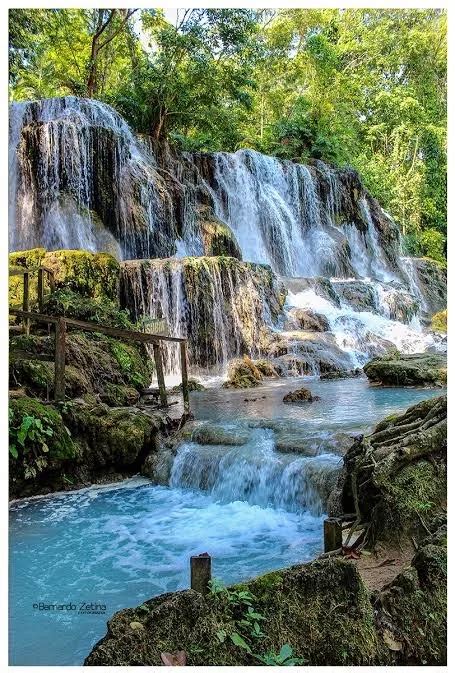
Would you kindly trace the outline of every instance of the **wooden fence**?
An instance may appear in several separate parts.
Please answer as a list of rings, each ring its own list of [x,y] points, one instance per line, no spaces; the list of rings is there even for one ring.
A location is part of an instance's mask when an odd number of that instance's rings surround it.
[[[44,279],[48,277],[51,293],[55,288],[55,279],[52,270],[42,267],[33,270],[21,269],[10,269],[9,275],[23,276],[23,294],[22,309],[9,307],[9,314],[22,318],[24,333],[29,335],[31,321],[55,325],[55,364],[54,397],[55,401],[63,401],[65,397],[65,378],[66,336],[68,327],[105,334],[125,341],[129,341],[152,345],[157,377],[161,407],[167,408],[168,404],[164,373],[161,345],[162,341],[174,342],[179,344],[182,381],[182,389],[184,414],[189,415],[190,411],[188,381],[187,339],[169,336],[164,321],[149,321],[152,328],[155,324],[160,333],[148,333],[131,330],[103,326],[93,322],[79,320],[62,316],[54,316],[43,314],[44,298]],[[38,273],[38,312],[30,312],[30,276],[34,273]],[[49,356],[23,354],[32,359],[49,360]]]

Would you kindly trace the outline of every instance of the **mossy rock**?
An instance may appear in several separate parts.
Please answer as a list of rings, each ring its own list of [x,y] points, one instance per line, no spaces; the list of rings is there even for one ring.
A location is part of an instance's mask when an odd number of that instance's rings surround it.
[[[72,459],[77,455],[78,449],[60,415],[56,409],[27,396],[10,399],[9,409],[10,481],[12,495],[16,494],[23,484],[32,483],[44,472]]]
[[[240,248],[234,234],[228,225],[218,219],[210,206],[206,205],[199,205],[198,218],[204,244],[204,254],[210,256],[226,256],[235,258],[241,261],[242,257]]]
[[[39,442],[25,443],[25,451],[19,446],[18,457],[10,456],[10,489],[12,497],[23,497],[60,490],[67,490],[101,481],[112,481],[138,473],[149,455],[159,452],[161,435],[167,433],[171,423],[165,414],[157,412],[149,413],[133,407],[110,407],[86,396],[87,402],[80,400],[59,404],[43,404],[35,399],[22,395],[10,400],[10,440],[14,448],[18,446],[17,435],[23,417],[30,416],[40,419],[45,430],[51,427],[52,433],[43,435],[49,451],[41,450]]]
[[[138,392],[149,385],[152,379],[154,368],[153,362],[145,347],[140,344],[125,343],[108,336],[96,333],[76,332],[68,332],[66,343],[65,392],[67,399],[83,396],[88,393],[101,395],[101,399],[114,406],[124,406],[137,403],[139,397]],[[10,388],[15,389],[23,387],[28,393],[44,399],[53,396],[54,386],[54,337],[25,336],[21,335],[10,338]],[[51,361],[46,363],[32,358],[37,354],[47,356]]]
[[[401,414],[391,415],[379,423],[370,435],[357,437],[344,458],[345,475],[342,498],[344,512],[358,511],[367,527],[368,540],[373,544],[379,540],[402,541],[406,539],[421,539],[427,532],[431,521],[445,511],[447,494],[446,470],[447,456],[447,400],[445,395],[420,402]]]
[[[388,386],[431,386],[444,385],[447,380],[447,359],[445,355],[425,353],[409,355],[405,355],[397,353],[392,353],[384,356],[375,358],[367,363],[363,369],[369,380],[373,383]]]
[[[106,253],[94,253],[82,250],[59,250],[47,252],[41,248],[14,253],[10,253],[10,265],[13,266],[35,270],[40,266],[44,266],[54,272],[56,288],[63,288],[72,290],[86,297],[108,299],[112,301],[118,301],[120,267],[118,261],[112,256]],[[10,280],[10,304],[22,304],[22,285],[15,280],[20,277],[13,276]],[[31,298],[33,302],[36,297],[36,277],[34,273],[31,279]]]
[[[257,387],[263,381],[263,376],[260,370],[248,356],[244,356],[243,359],[234,360],[229,364],[228,371],[228,377],[227,381],[223,383],[223,387],[228,388],[248,388]]]
[[[363,665],[387,662],[387,653],[375,628],[373,611],[368,594],[355,567],[348,562],[339,559],[315,562],[270,573],[244,584],[236,585],[230,589],[231,595],[246,591],[251,594],[254,611],[265,617],[260,623],[264,638],[252,642],[252,653],[234,644],[230,634],[243,632],[238,624],[247,608],[242,604],[232,605],[223,593],[204,597],[192,590],[163,595],[147,602],[135,609],[127,609],[115,614],[108,624],[108,635],[94,646],[84,665],[160,665],[162,651],[173,652],[184,649],[187,653],[189,665],[213,665],[220,666],[258,665],[258,660],[253,655],[279,651],[284,644],[290,644],[295,656],[313,665],[333,665],[342,664]],[[144,625],[142,630],[131,629],[130,624],[137,621]],[[225,638],[218,637],[221,632],[227,633]]]
[[[102,403],[95,406],[76,401],[65,405],[62,412],[65,423],[79,443],[88,464],[97,467],[115,466],[119,470],[131,467],[143,456],[156,449],[156,437],[159,430],[163,427],[164,419],[162,415],[156,414],[148,414],[136,408],[110,408]]]
[[[447,309],[439,312],[433,315],[431,322],[431,329],[438,332],[447,333]]]
[[[299,389],[292,391],[288,393],[283,397],[283,401],[285,404],[294,403],[308,403],[320,400],[320,397],[314,396],[309,389],[303,387]]]

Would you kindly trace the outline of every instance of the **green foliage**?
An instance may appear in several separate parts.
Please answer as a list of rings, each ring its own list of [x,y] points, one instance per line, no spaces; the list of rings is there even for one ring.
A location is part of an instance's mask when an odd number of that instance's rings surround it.
[[[132,322],[128,311],[119,309],[115,303],[105,298],[91,298],[82,296],[79,293],[69,289],[59,289],[46,297],[44,307],[44,312],[53,315],[62,315],[71,318],[94,322],[104,326],[128,329],[135,329],[135,324]]]
[[[447,322],[448,318],[447,309],[444,310],[437,313],[432,317],[431,326],[432,329],[441,332],[447,332]]]
[[[261,627],[261,623],[267,619],[254,607],[254,603],[258,599],[249,591],[242,588],[228,588],[219,580],[215,578],[209,582],[210,593],[218,600],[224,602],[235,615],[234,625],[237,629],[229,633],[224,629],[217,630],[216,637],[220,643],[224,643],[228,637],[231,642],[265,665],[294,665],[303,664],[304,660],[293,657],[292,647],[288,644],[283,645],[279,653],[267,652],[263,654],[254,654],[255,649],[266,636]]]
[[[361,173],[366,186],[400,225],[403,232],[421,253],[440,260],[445,257],[447,183],[446,179],[446,12],[439,9],[289,9],[275,10],[227,9],[178,9],[172,23],[161,9],[142,9],[131,15],[125,10],[80,9],[12,10],[10,14],[10,96],[15,100],[64,95],[92,95],[113,105],[137,131],[150,134],[155,140],[169,139],[182,150],[231,151],[244,147],[299,161],[314,158],[353,166]]]
[[[279,653],[269,652],[264,655],[256,655],[256,658],[263,664],[271,666],[287,666],[302,665],[306,664],[305,660],[294,657],[292,647],[288,644],[284,644]]]
[[[74,449],[69,430],[64,425],[60,416],[54,409],[45,406],[36,400],[26,397],[12,400],[9,411],[9,451],[13,460],[18,462],[24,479],[35,478],[48,464],[53,458],[71,458],[74,454]]]

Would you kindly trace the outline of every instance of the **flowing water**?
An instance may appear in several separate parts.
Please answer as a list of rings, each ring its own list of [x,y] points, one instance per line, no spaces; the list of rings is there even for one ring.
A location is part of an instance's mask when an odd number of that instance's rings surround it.
[[[271,357],[285,373],[318,373],[362,366],[368,358],[395,345],[406,352],[445,348],[444,340],[424,328],[430,314],[444,306],[445,290],[443,280],[437,293],[429,291],[436,280],[423,262],[401,257],[399,229],[363,187],[355,171],[335,168],[318,161],[304,166],[243,149],[233,154],[178,154],[135,136],[124,120],[110,107],[97,101],[66,97],[10,106],[9,179],[9,223],[11,251],[37,246],[108,251],[121,260],[120,281],[121,303],[137,318],[166,318],[172,335],[188,337],[191,373],[224,376],[230,359],[246,354]],[[283,394],[302,382],[286,377],[252,391],[212,388],[192,394],[192,408],[199,424],[192,437],[178,447],[168,486],[157,486],[138,478],[113,486],[92,488],[12,503],[10,531],[10,658],[13,665],[79,665],[106,630],[106,620],[118,609],[136,605],[156,594],[189,586],[189,555],[205,552],[212,554],[214,575],[229,583],[315,557],[322,549],[322,522],[328,494],[353,433],[363,432],[380,418],[436,393],[428,390],[370,388],[364,379],[309,382],[322,401],[303,407],[282,404]],[[234,240],[243,258],[201,256],[207,253],[202,212],[208,209]],[[311,311],[328,324],[322,333],[301,330],[301,313]],[[168,347],[165,353],[166,372],[174,376],[180,371],[176,348]],[[79,610],[80,603],[106,605],[105,614],[89,614]],[[39,609],[40,604],[70,606],[65,609]]]
[[[282,394],[300,382],[281,382],[253,391],[208,390],[192,394],[192,403],[196,416],[207,423],[226,424],[226,418],[236,419],[235,432],[247,433],[245,444],[205,446],[191,441],[181,445],[174,463],[169,487],[155,485],[140,477],[112,486],[93,487],[75,492],[13,502],[10,512],[10,664],[19,665],[80,665],[96,641],[106,633],[106,620],[118,609],[136,605],[155,595],[189,586],[189,555],[207,552],[213,556],[213,575],[228,583],[252,577],[262,572],[311,559],[322,550],[321,476],[337,469],[341,458],[332,451],[331,437],[340,432],[357,432],[384,416],[436,393],[428,390],[370,388],[363,380],[312,381],[309,387],[323,399],[305,408],[281,404]],[[304,434],[313,455],[283,453],[276,449],[280,440],[291,441]],[[106,606],[105,614],[89,614],[79,609],[82,603]],[[71,609],[39,610],[39,604],[75,606]]]

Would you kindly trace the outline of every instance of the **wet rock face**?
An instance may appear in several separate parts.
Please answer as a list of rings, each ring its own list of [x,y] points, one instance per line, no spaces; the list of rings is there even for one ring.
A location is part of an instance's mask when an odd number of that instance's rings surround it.
[[[313,311],[295,308],[289,311],[289,314],[292,318],[293,325],[290,327],[299,328],[306,331],[324,332],[329,331],[330,327],[326,317]]]
[[[426,353],[407,355],[397,353],[373,359],[364,366],[364,372],[372,383],[389,386],[400,386],[427,385],[431,386],[444,385],[447,380],[447,356],[440,354],[434,354]]]
[[[231,359],[248,352],[253,356],[261,354],[262,331],[269,329],[280,317],[284,299],[281,289],[269,267],[240,261],[231,257],[188,257],[180,259],[131,261],[122,263],[120,288],[121,304],[130,310],[133,317],[137,318],[143,315],[155,318],[163,318],[168,322],[172,334],[188,337],[190,363],[195,370],[206,371],[210,368],[224,368]],[[169,350],[165,355],[168,372],[179,366],[174,351]]]
[[[428,258],[415,258],[412,260],[417,275],[417,279],[423,296],[426,303],[426,309],[430,316],[433,314],[446,308],[447,304],[447,270],[444,266],[437,262]]]

